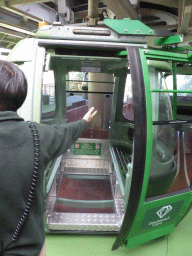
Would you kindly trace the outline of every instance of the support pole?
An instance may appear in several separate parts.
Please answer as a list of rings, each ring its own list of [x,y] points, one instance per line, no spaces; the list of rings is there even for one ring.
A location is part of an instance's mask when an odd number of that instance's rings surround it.
[[[98,8],[99,0],[88,0],[88,24],[86,25],[91,26],[96,26],[97,24],[98,12]]]

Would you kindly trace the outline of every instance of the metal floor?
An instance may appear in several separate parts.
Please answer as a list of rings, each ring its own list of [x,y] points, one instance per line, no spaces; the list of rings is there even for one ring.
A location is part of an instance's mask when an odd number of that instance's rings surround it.
[[[192,208],[187,216],[183,219],[181,223],[174,229],[173,233],[168,236],[149,242],[131,249],[121,247],[119,250],[112,252],[111,248],[115,240],[115,236],[103,236],[69,235],[60,235],[50,234],[46,235],[46,256],[91,256],[155,256],[192,256]]]

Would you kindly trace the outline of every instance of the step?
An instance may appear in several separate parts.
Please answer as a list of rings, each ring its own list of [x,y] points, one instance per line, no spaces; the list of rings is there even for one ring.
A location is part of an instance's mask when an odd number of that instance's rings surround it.
[[[103,213],[67,213],[49,212],[47,219],[47,221],[48,227],[50,231],[82,231],[107,232],[105,231],[112,232],[118,232],[121,226],[122,222],[122,218],[124,211],[124,204],[123,200],[119,199],[115,201],[116,207],[116,213],[111,214]]]

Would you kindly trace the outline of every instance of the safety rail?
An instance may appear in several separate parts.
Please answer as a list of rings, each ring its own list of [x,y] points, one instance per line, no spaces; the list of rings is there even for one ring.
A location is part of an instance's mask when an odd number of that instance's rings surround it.
[[[132,171],[131,156],[132,150],[125,146],[116,145],[112,145],[110,148],[112,158],[116,173],[117,178],[122,196],[126,199],[123,203],[127,204],[127,202],[130,190],[131,182]]]
[[[113,148],[115,153],[116,153],[117,160],[120,168],[123,171],[124,175],[125,177],[128,170],[127,166],[130,161],[129,156],[130,154],[127,147],[123,146],[116,146],[116,145],[111,148]]]
[[[173,90],[163,89],[165,90],[157,89],[152,89],[149,91],[154,92],[159,92],[172,93],[170,92],[175,93],[192,93],[192,90]]]

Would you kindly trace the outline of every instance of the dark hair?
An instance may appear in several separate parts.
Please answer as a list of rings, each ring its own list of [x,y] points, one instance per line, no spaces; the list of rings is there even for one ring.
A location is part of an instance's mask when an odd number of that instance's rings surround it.
[[[0,60],[0,111],[16,111],[20,108],[24,101],[26,97],[27,93],[27,81],[25,76],[23,72],[14,64],[10,62],[6,61]]]

